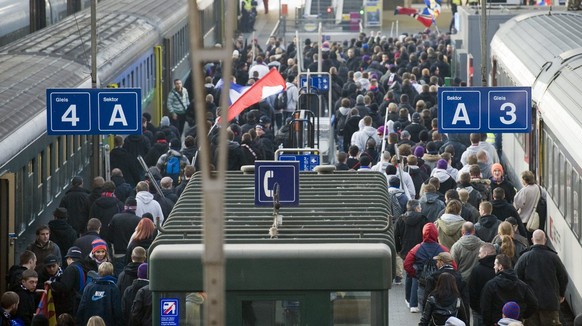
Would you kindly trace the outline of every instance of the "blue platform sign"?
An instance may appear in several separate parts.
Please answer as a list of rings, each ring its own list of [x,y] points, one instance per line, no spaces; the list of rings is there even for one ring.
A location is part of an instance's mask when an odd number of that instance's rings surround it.
[[[438,91],[439,104],[438,109],[439,133],[484,133],[488,132],[501,133],[527,133],[531,131],[531,87],[465,87],[459,88],[441,87]]]
[[[284,162],[278,161],[255,161],[255,206],[273,206],[273,202],[277,188],[279,191],[279,202],[281,206],[299,206],[299,162],[295,161]]]
[[[329,77],[328,75],[324,75],[312,74],[314,75],[309,75],[309,81],[310,79],[309,87],[322,91],[326,91],[329,90],[330,84]],[[307,75],[301,75],[300,78],[300,88],[308,87],[307,86]]]
[[[160,325],[167,326],[179,326],[179,300],[174,298],[161,298],[160,301]]]
[[[299,161],[299,167],[300,171],[313,171],[316,166],[320,165],[320,156],[315,154],[281,154],[278,158],[279,161]]]
[[[103,134],[141,134],[141,89],[121,89],[108,88],[104,89],[46,89],[47,113],[47,134],[52,135],[80,135]]]

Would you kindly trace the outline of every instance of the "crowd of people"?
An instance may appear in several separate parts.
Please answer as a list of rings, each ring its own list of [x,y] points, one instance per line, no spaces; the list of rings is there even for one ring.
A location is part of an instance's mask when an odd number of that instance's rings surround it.
[[[333,130],[338,146],[336,170],[383,173],[387,177],[399,259],[395,284],[405,283],[407,304],[411,313],[422,313],[420,325],[468,325],[472,315],[473,325],[518,325],[524,318],[528,325],[560,325],[558,312],[568,280],[565,269],[555,252],[547,246],[543,230],[525,230],[535,209],[540,190],[531,171],[522,172],[521,191],[506,177],[496,149],[486,134],[440,134],[436,117],[437,90],[451,74],[448,59],[453,54],[448,35],[427,32],[393,38],[362,33],[349,41],[317,43],[305,38],[300,47],[296,39],[287,44],[272,36],[264,51],[256,39],[248,44],[241,35],[234,41],[232,82],[250,86],[272,69],[277,69],[288,83],[283,95],[272,96],[246,109],[228,128],[228,170],[237,170],[258,160],[273,159],[276,148],[288,145],[289,121],[302,91],[297,83],[299,70],[317,71],[321,59],[322,70],[331,73]],[[155,127],[148,113],[143,114],[143,134],[124,137],[116,136],[111,154],[111,181],[97,176],[88,190],[81,177],[75,177],[50,222],[38,228],[36,238],[9,272],[9,291],[2,295],[3,321],[17,318],[26,326],[43,317],[34,314],[40,293],[51,288],[60,325],[151,325],[151,294],[148,283],[147,250],[156,235],[156,225],[164,223],[185,186],[199,166],[197,128],[210,132],[210,143],[214,153],[216,147],[215,126],[221,89],[221,63],[210,63],[205,66],[205,105],[207,120],[196,122],[192,98],[179,79],[167,99],[167,113]],[[301,70],[296,64],[299,50],[303,57]],[[138,159],[141,155],[148,169],[146,174]],[[464,86],[462,81],[454,78],[453,85]],[[211,154],[214,165],[218,156]]]

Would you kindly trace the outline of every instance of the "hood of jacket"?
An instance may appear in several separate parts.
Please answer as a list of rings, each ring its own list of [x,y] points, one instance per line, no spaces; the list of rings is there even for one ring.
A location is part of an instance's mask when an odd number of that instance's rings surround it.
[[[507,269],[509,270],[504,270],[498,273],[496,277],[497,281],[500,285],[500,287],[507,291],[508,292],[513,292],[516,288],[516,284],[518,280],[518,278],[516,272],[512,269]]]
[[[428,223],[424,225],[422,232],[423,242],[438,242],[438,231],[436,227],[433,223]]]
[[[432,172],[431,174],[433,174],[430,176],[438,178],[440,183],[446,182],[451,177],[445,169],[434,168]]]
[[[431,204],[436,202],[439,198],[439,194],[435,192],[427,192],[426,194],[425,192],[426,202],[430,204]]]
[[[366,134],[367,137],[372,137],[377,134],[377,129],[371,126],[364,126],[364,128],[362,130],[364,134]]]
[[[498,221],[497,217],[493,215],[485,215],[481,217],[480,218],[478,222],[480,225],[486,228],[492,228]]]
[[[474,235],[464,235],[456,242],[460,243],[458,244],[467,250],[470,251],[477,251],[483,243],[483,241],[478,237]]]
[[[149,204],[154,198],[154,196],[150,193],[147,191],[141,191],[136,194],[136,199],[139,200],[143,201],[145,204]]]
[[[463,224],[466,222],[460,215],[445,213],[440,217],[440,221],[437,221],[439,228],[443,230],[447,236],[453,236],[458,233]]]

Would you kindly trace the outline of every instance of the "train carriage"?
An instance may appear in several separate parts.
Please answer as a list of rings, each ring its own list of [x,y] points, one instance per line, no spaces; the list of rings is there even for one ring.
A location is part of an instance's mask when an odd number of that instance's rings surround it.
[[[503,25],[492,39],[491,46],[492,69],[491,86],[532,86],[532,134],[502,134],[503,161],[511,172],[514,183],[519,183],[518,172],[532,170],[548,195],[548,218],[544,227],[553,247],[558,253],[569,273],[569,284],[566,297],[575,314],[582,312],[582,275],[578,272],[582,266],[582,233],[580,220],[582,181],[582,152],[578,147],[582,142],[582,15],[570,12],[537,13],[517,16]]]
[[[52,211],[59,203],[73,176],[82,175],[87,182],[91,168],[91,138],[84,135],[48,136],[46,132],[46,88],[91,88],[90,45],[91,40],[90,13],[88,8],[60,22],[0,48],[0,151],[0,249],[2,266],[11,266],[25,247],[35,239],[34,231],[39,225],[47,223]],[[142,106],[158,122],[163,114],[164,103],[174,78],[187,79],[190,73],[189,62],[187,0],[144,0],[137,5],[130,1],[100,1],[97,7],[97,58],[98,78],[102,86],[116,84],[121,87],[138,87],[142,89]],[[204,26],[206,43],[212,44],[220,38],[222,18],[218,17],[219,3],[205,1],[207,6],[198,8],[213,16],[204,15],[204,21],[199,22]],[[6,268],[0,270],[0,290],[4,289]]]

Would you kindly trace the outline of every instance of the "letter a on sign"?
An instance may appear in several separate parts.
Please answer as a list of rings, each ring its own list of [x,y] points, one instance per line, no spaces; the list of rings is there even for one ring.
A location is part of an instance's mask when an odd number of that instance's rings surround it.
[[[120,122],[124,125],[122,126],[127,126],[128,124],[121,105],[117,103],[114,107],[109,124],[109,126],[113,126],[114,124],[115,123]]]
[[[454,117],[452,123],[453,125],[457,124],[457,122],[461,121],[468,125],[470,125],[471,124],[467,111],[466,107],[464,103],[459,103],[457,106]]]

